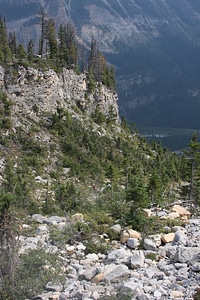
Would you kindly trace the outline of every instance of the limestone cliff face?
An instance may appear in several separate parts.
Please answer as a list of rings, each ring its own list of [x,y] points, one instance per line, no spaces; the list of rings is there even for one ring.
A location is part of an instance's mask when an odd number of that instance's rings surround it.
[[[116,116],[116,122],[119,123],[119,117],[117,100],[118,100],[117,94],[99,83],[96,86],[93,92],[88,93],[85,74],[76,74],[73,70],[63,69],[62,74],[58,74],[52,70],[43,71],[28,67],[29,68],[19,67],[14,77],[13,72],[6,70],[2,67],[0,67],[0,89],[7,93],[8,98],[13,102],[13,110],[15,113],[14,120],[16,117],[16,122],[19,122],[19,118],[17,121],[17,114],[27,114],[36,121],[38,121],[34,109],[47,114],[51,112],[55,112],[57,106],[59,105],[67,110],[76,118],[80,118],[80,113],[84,113],[84,115],[89,117],[97,109],[102,112],[108,119],[111,112]]]

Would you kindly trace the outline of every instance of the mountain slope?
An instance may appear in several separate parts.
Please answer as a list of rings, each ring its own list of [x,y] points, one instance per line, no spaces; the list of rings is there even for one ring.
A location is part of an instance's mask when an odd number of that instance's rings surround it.
[[[200,107],[200,84],[198,79],[200,74],[199,36],[200,28],[200,1],[181,0],[181,6],[178,1],[166,0],[159,1],[155,0],[129,0],[125,2],[121,0],[98,0],[87,0],[79,2],[72,0],[45,1],[37,0],[28,1],[24,0],[9,1],[0,0],[0,14],[5,15],[7,20],[8,28],[15,31],[23,43],[27,44],[29,36],[39,39],[39,26],[36,14],[43,5],[49,16],[53,16],[58,24],[62,22],[67,22],[71,19],[75,24],[79,35],[88,48],[92,37],[96,39],[100,48],[105,54],[108,60],[115,66],[117,75],[120,113],[126,117],[130,122],[134,121],[141,130],[145,127],[179,128],[200,129],[198,114]]]

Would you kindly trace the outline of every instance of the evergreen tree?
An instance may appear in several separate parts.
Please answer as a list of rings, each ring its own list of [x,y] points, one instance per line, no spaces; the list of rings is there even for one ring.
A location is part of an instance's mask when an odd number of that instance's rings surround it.
[[[11,60],[11,51],[9,47],[7,36],[7,31],[5,23],[5,19],[4,21],[0,16],[0,57],[3,62],[9,62],[7,61]]]
[[[47,16],[46,12],[43,7],[42,7],[40,11],[39,12],[39,23],[41,27],[41,36],[39,42],[39,49],[38,54],[41,55],[41,59],[43,57],[44,51],[44,47],[45,33],[45,29],[47,21]]]
[[[64,26],[60,25],[59,34],[58,33],[59,39],[59,57],[62,64],[66,65],[75,69],[78,63],[78,53],[76,39],[76,31],[74,26],[72,23],[68,23]]]
[[[150,206],[150,202],[148,196],[147,189],[145,183],[145,178],[138,174],[136,175],[132,175],[131,174],[129,183],[128,188],[126,191],[126,200],[128,208],[128,212],[126,216],[126,221],[128,225],[132,225],[136,230],[142,230],[145,226],[146,221],[144,218],[143,212],[142,212],[141,208],[146,208]]]
[[[148,190],[151,200],[151,205],[155,205],[157,206],[161,204],[162,202],[162,182],[160,177],[156,170],[154,170],[150,178],[148,186]]]
[[[79,52],[80,66],[80,71],[83,72],[86,70],[86,64],[85,49],[83,45],[81,46],[79,46]]]
[[[8,42],[10,49],[12,53],[12,55],[16,55],[17,53],[17,44],[15,32],[11,33],[10,31],[9,35]]]
[[[20,63],[26,58],[26,52],[23,45],[21,44],[20,43],[17,47],[17,58],[19,59]]]
[[[92,39],[91,42],[91,46],[89,55],[88,60],[88,70],[91,75],[91,72],[93,76],[95,80],[95,81],[99,81],[103,83],[105,85],[110,88],[115,89],[115,80],[114,69],[113,67],[109,68],[107,65],[106,60],[102,53],[99,51],[96,40]]]
[[[98,49],[96,40],[92,39],[91,42],[91,46],[89,55],[88,60],[88,71],[91,71],[96,81],[97,80],[98,82],[99,78],[99,68],[98,70],[99,64],[99,49]]]
[[[59,52],[59,58],[63,66],[64,65],[65,65],[67,60],[68,60],[69,53],[67,47],[66,43],[65,42],[65,33],[63,25],[61,24],[60,26],[58,35],[59,39],[59,44],[58,48]]]
[[[192,138],[188,146],[190,146],[188,148],[184,153],[185,171],[186,169],[187,178],[185,179],[189,180],[190,185],[189,186],[188,196],[189,200],[197,200],[197,196],[199,193],[199,180],[198,180],[200,173],[200,142],[197,141],[197,133],[196,130],[193,134]]]
[[[57,38],[56,33],[55,24],[53,19],[49,19],[45,27],[45,37],[48,43],[49,57],[50,59],[54,59],[57,58]]]
[[[34,52],[34,45],[32,40],[30,40],[28,45],[27,52],[27,57],[30,62],[33,62]]]

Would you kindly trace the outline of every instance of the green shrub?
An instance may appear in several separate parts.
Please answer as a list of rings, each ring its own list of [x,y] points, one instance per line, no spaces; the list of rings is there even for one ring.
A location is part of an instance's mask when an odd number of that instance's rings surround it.
[[[200,289],[199,287],[194,295],[194,300],[200,300]]]
[[[104,241],[104,240],[97,236],[92,238],[91,238],[84,242],[85,247],[86,245],[85,254],[94,253],[98,254],[99,253],[103,254],[107,254],[107,253],[110,249],[110,245]]]
[[[154,261],[158,260],[157,259],[157,257],[156,253],[147,253],[145,257],[146,259],[150,259]]]
[[[67,225],[61,230],[53,228],[50,232],[50,239],[53,244],[59,247],[64,245],[68,243],[71,244],[72,244],[77,241],[81,241],[88,238],[91,232],[91,230],[90,226],[86,223],[79,221],[78,222],[69,224]]]
[[[44,249],[36,249],[38,250],[33,250],[28,254],[21,255],[20,260],[15,272],[15,277],[14,279],[16,288],[15,293],[14,299],[23,299],[32,297],[34,292],[35,295],[43,291],[45,285],[50,281],[54,283],[63,283],[64,277],[62,274],[62,263],[57,254],[46,253]]]
[[[91,114],[91,117],[94,121],[96,123],[99,125],[100,125],[106,121],[106,118],[104,114],[100,111],[98,107],[97,107],[95,111]]]

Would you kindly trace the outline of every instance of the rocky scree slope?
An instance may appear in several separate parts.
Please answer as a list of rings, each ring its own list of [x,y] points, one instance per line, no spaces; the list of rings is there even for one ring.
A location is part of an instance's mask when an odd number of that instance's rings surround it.
[[[181,226],[167,227],[162,229],[166,232],[152,235],[143,239],[140,233],[128,228],[123,230],[119,224],[112,226],[113,231],[121,233],[121,240],[109,240],[105,233],[101,236],[93,235],[93,242],[98,244],[101,239],[101,244],[111,248],[105,253],[87,253],[87,241],[82,242],[75,239],[73,243],[69,243],[64,235],[60,245],[53,235],[51,234],[52,230],[56,230],[58,236],[61,231],[69,234],[69,228],[77,223],[87,226],[83,214],[79,213],[69,218],[61,218],[57,216],[46,217],[38,214],[32,215],[28,225],[23,222],[21,234],[19,238],[20,246],[20,253],[29,253],[38,247],[39,244],[47,253],[56,253],[62,261],[62,268],[61,272],[64,276],[64,282],[48,282],[45,287],[44,292],[30,299],[45,300],[49,300],[54,299],[58,300],[71,299],[71,300],[124,299],[131,300],[136,299],[140,300],[179,299],[192,300],[195,293],[199,286],[199,274],[200,268],[199,257],[200,253],[199,246],[199,232],[200,220],[192,218]],[[160,218],[175,218],[184,216],[185,220],[189,217],[191,213],[179,205],[174,205],[171,210],[148,211],[149,216],[156,216]],[[49,272],[53,272],[54,265],[47,265]],[[35,236],[31,235],[33,228],[35,228]]]

